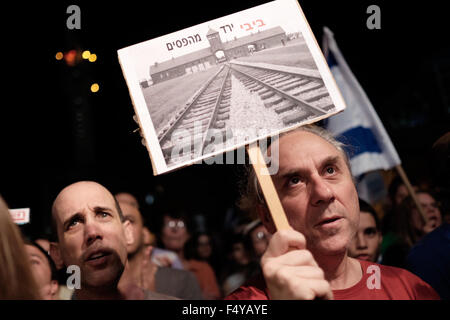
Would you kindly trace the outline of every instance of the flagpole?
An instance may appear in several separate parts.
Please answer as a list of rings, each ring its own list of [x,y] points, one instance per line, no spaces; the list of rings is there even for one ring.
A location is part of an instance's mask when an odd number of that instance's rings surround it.
[[[406,174],[401,165],[400,163],[400,165],[396,165],[395,167],[398,173],[403,181],[409,192],[415,204],[425,223],[427,223],[428,220],[426,215],[423,209],[418,200],[415,192]]]

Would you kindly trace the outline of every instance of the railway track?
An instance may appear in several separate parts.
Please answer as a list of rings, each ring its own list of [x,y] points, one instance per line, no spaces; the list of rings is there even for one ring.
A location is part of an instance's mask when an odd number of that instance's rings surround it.
[[[230,118],[230,109],[237,106],[231,106],[232,86],[232,76],[242,83],[247,90],[258,94],[265,108],[273,110],[280,118],[285,126],[293,125],[309,118],[324,115],[334,108],[331,98],[317,70],[308,70],[263,64],[256,64],[240,62],[231,62],[223,65],[215,75],[209,79],[195,95],[177,113],[169,122],[168,126],[159,133],[158,137],[167,165],[193,159],[203,155],[204,151],[208,146],[208,152],[214,151],[215,142],[211,134],[217,135],[218,129],[222,137],[222,143],[233,136],[231,130],[227,128],[227,123]]]
[[[271,108],[282,117],[282,120],[285,125],[292,125],[313,116],[322,116],[335,107],[321,78],[315,75],[305,73],[284,71],[279,68],[261,67],[243,63],[235,64],[231,63],[231,67],[233,73],[245,86],[249,90],[257,93],[263,101],[266,108]]]
[[[210,144],[215,142],[211,140],[211,129],[221,130],[224,142],[230,135],[226,129],[226,123],[229,118],[231,91],[231,73],[228,65],[223,65],[219,71],[199,90],[193,99],[182,108],[169,123],[169,127],[161,132],[158,137],[165,159],[168,164],[196,158],[202,155],[204,149]]]

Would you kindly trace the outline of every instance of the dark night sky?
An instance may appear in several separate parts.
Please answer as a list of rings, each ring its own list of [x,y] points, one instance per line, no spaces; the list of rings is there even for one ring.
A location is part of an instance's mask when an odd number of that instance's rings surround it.
[[[4,83],[8,86],[4,89],[1,110],[1,153],[0,193],[11,207],[31,207],[34,230],[46,225],[51,203],[58,190],[70,182],[82,179],[98,180],[113,191],[128,190],[138,194],[141,201],[147,192],[155,192],[159,184],[171,200],[206,213],[211,217],[221,217],[225,211],[236,199],[237,166],[194,166],[154,178],[147,150],[140,144],[140,136],[132,131],[137,127],[132,119],[133,109],[117,58],[117,49],[264,3],[266,1],[168,1],[159,3],[149,1],[95,2],[60,1],[54,4],[8,5],[3,14],[15,18],[2,21],[2,54]],[[449,129],[449,89],[440,87],[434,69],[446,74],[448,87],[450,53],[446,11],[438,1],[428,1],[420,7],[406,1],[331,1],[310,0],[299,2],[320,45],[322,36],[322,28],[325,24],[332,30],[346,60],[373,103],[403,161],[403,165],[414,179],[429,175],[426,156],[433,142]],[[74,68],[65,67],[54,59],[55,52],[78,47],[97,53],[98,62],[79,67],[80,79],[78,83],[69,82]],[[73,31],[66,29],[66,7],[71,4],[78,4],[81,9],[81,30]],[[366,7],[375,3],[381,7],[381,30],[367,30],[366,25]],[[86,111],[81,126],[77,128],[72,106],[75,97],[83,91]],[[82,90],[94,80],[101,85],[100,92],[94,95]],[[84,130],[85,140],[76,138],[75,130]],[[447,97],[442,96],[441,91],[446,91]],[[222,219],[214,219],[219,225]]]

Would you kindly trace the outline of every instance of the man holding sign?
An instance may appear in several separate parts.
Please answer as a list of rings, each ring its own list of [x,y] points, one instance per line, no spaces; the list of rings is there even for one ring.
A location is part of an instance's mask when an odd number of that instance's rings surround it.
[[[264,278],[254,279],[231,294],[227,299],[394,299],[440,299],[435,291],[427,284],[406,270],[366,262],[348,257],[347,253],[349,245],[358,227],[359,219],[358,197],[352,177],[348,160],[340,144],[326,131],[314,126],[305,126],[289,132],[273,142],[271,148],[279,147],[279,171],[271,177],[291,228],[276,230],[273,217],[280,213],[270,212],[262,196],[254,173],[250,173],[246,195],[243,199],[249,208],[255,208],[266,227],[273,235],[267,250],[263,256],[261,262]]]

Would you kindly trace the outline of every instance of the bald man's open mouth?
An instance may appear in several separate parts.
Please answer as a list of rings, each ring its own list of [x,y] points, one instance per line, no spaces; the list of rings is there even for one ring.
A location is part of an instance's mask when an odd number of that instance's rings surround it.
[[[96,246],[95,248],[89,249],[83,254],[84,258],[83,261],[88,265],[94,267],[98,267],[103,265],[107,263],[109,257],[112,255],[113,251],[109,248]]]

